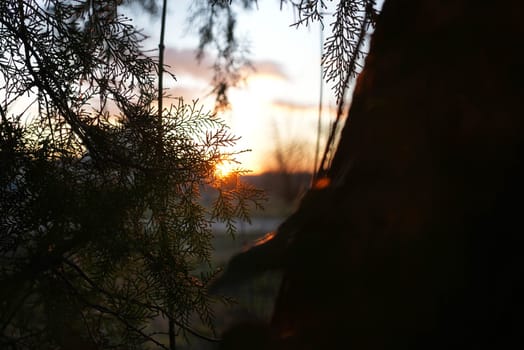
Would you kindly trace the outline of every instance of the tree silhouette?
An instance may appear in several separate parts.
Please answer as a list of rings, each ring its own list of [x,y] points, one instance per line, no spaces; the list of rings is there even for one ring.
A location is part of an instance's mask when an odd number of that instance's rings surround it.
[[[179,334],[192,333],[203,337],[190,326],[194,313],[212,330],[213,313],[209,306],[213,298],[206,291],[206,284],[213,273],[197,273],[196,268],[203,264],[210,265],[212,221],[225,221],[232,233],[236,220],[247,220],[250,204],[258,205],[263,193],[247,185],[226,186],[214,174],[215,165],[236,155],[228,149],[237,139],[215,114],[204,112],[197,102],[187,103],[180,99],[159,112],[155,104],[159,92],[156,87],[157,71],[164,70],[155,59],[144,54],[141,49],[142,36],[118,10],[119,1],[57,1],[9,0],[0,3],[0,98],[0,285],[0,347],[4,349],[62,348],[97,349],[101,348],[132,349],[152,346],[166,348],[167,329],[151,328],[151,320],[166,319],[177,326]],[[216,199],[211,209],[203,206],[200,193],[213,190]]]

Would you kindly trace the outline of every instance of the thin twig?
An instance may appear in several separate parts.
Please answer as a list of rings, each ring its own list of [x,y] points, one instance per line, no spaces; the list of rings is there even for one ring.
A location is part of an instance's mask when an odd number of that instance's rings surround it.
[[[364,41],[371,15],[372,15],[372,8],[366,5],[366,13],[363,20],[354,54],[351,58],[347,74],[344,81],[342,93],[338,104],[336,118],[332,126],[330,133],[323,155],[317,174],[325,174],[327,157],[333,146],[336,133],[345,106],[344,99],[345,92],[346,92],[353,72],[356,66],[359,55],[360,49]]]
[[[172,319],[175,324],[189,333],[199,338],[213,342],[217,342],[221,339],[209,337],[198,332],[194,330],[190,327],[178,321],[164,309],[156,305],[145,303],[137,300],[133,298],[123,297],[109,292],[105,290],[99,286],[77,265],[68,259],[63,258],[63,262],[67,265],[74,269],[78,274],[81,277],[96,290],[101,293],[112,299],[118,299],[123,300],[148,309],[162,314],[167,315],[168,319]]]

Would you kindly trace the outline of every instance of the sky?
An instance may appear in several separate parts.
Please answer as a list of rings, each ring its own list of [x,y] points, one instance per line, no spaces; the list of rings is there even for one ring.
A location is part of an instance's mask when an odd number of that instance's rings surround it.
[[[239,12],[237,28],[239,37],[248,44],[249,52],[248,56],[255,68],[249,75],[245,83],[229,92],[231,110],[219,115],[229,126],[234,135],[241,137],[236,146],[237,150],[250,149],[236,158],[241,162],[240,167],[251,171],[255,174],[277,169],[276,150],[284,150],[283,155],[288,161],[290,170],[312,171],[316,146],[320,88],[320,61],[321,49],[319,24],[314,24],[308,28],[304,26],[297,28],[291,26],[295,19],[291,5],[280,7],[280,0],[258,1],[258,6],[249,12]],[[210,59],[204,59],[199,65],[195,57],[198,40],[197,27],[187,22],[190,0],[168,1],[165,41],[165,61],[176,75],[177,80],[165,81],[164,85],[172,96],[181,96],[187,101],[198,98],[206,111],[214,108],[214,97],[210,96],[212,71]],[[146,49],[157,49],[160,30],[160,16],[152,17],[140,11],[128,10],[136,26],[142,29],[149,38],[144,44]],[[330,121],[334,116],[335,100],[332,92],[324,83],[323,90],[322,135],[320,146],[322,151]]]

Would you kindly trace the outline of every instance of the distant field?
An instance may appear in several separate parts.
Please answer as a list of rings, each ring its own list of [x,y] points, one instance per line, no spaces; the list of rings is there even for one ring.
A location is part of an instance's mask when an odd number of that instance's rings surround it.
[[[232,256],[252,245],[255,241],[271,231],[275,231],[285,218],[295,210],[303,190],[309,185],[310,174],[293,174],[292,179],[297,197],[291,202],[283,199],[280,195],[283,190],[281,182],[281,176],[277,174],[263,174],[265,175],[247,177],[243,179],[257,187],[266,190],[269,200],[264,204],[265,209],[252,212],[251,223],[237,223],[237,234],[233,237],[226,233],[225,225],[219,223],[212,225],[215,236],[212,241],[213,248],[212,263],[214,267],[224,267]],[[235,300],[232,305],[215,304],[216,327],[217,336],[235,324],[245,321],[256,321],[269,322],[272,314],[275,300],[281,281],[281,272],[269,272],[251,279],[237,286],[233,286],[222,294]],[[181,336],[176,349],[207,350],[215,350],[217,345],[191,336],[189,345]],[[209,330],[195,323],[195,329],[210,336]]]
[[[216,326],[217,336],[233,325],[245,321],[258,321],[269,322],[280,283],[281,275],[276,271],[259,276],[237,286],[233,286],[222,294],[234,300],[233,304],[227,305],[219,303],[215,305]],[[234,238],[222,231],[216,232],[213,242],[214,251],[212,259],[214,267],[225,266],[230,257],[239,252],[267,233],[265,230],[243,230],[238,226],[239,232]],[[216,343],[211,343],[192,336],[188,336],[189,343],[182,337],[177,337],[177,349],[184,350],[216,350]],[[195,321],[194,325],[195,329],[204,334],[211,336],[210,331]],[[153,327],[166,328],[165,321],[158,319]],[[266,224],[280,223],[280,219],[273,219]],[[163,341],[167,342],[167,338]]]
[[[237,226],[238,233],[233,237],[225,232],[225,228],[224,225],[217,225],[214,227],[215,235],[212,242],[214,248],[213,257],[213,262],[220,265],[224,264],[233,254],[237,253],[244,249],[252,243],[266,234],[271,231],[275,231],[283,220],[279,218],[254,218],[251,224],[244,223]]]

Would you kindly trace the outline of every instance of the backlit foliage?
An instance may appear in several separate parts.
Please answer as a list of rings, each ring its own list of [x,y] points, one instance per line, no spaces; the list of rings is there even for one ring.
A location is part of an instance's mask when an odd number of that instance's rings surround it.
[[[227,187],[216,181],[214,170],[216,163],[235,157],[235,151],[228,151],[237,139],[216,115],[203,111],[196,101],[189,103],[177,99],[159,118],[155,106],[158,91],[154,87],[159,64],[141,51],[141,34],[117,10],[121,1],[8,0],[0,2],[0,254],[0,349],[59,349],[90,348],[137,349],[153,346],[166,349],[168,330],[152,326],[152,321],[171,319],[179,334],[196,333],[190,324],[196,314],[212,331],[213,315],[205,285],[213,273],[196,273],[196,268],[210,263],[212,221],[226,221],[233,230],[236,220],[247,219],[250,205],[259,205],[263,193],[246,185]],[[214,193],[215,205],[210,207],[203,205],[202,191]]]
[[[307,26],[319,21],[324,29],[327,16],[332,20],[328,21],[329,29],[324,45],[322,60],[324,79],[332,85],[338,103],[343,99],[350,82],[360,71],[365,53],[365,45],[366,37],[374,23],[378,10],[375,0],[280,0],[281,7],[285,4],[291,4],[298,19],[292,25],[297,27],[302,25]],[[226,1],[208,0],[199,0],[192,3],[192,13],[191,22],[199,25],[200,42],[199,49],[199,56],[203,55],[206,48],[215,53],[217,58],[214,68],[215,74],[213,80],[214,92],[217,96],[217,106],[222,107],[228,107],[227,92],[228,88],[236,85],[243,78],[242,69],[250,65],[245,49],[236,34],[236,11],[240,9],[251,9],[256,7],[257,0]]]
[[[349,83],[359,72],[362,66],[362,61],[365,56],[364,46],[365,38],[374,22],[377,12],[375,0],[341,0],[332,5],[334,1],[320,0],[281,0],[282,3],[291,3],[298,15],[298,19],[294,25],[298,26],[303,25],[308,26],[315,22],[320,22],[324,28],[326,15],[333,19],[329,22],[329,34],[324,43],[322,61],[324,78],[328,82],[333,84],[333,88],[338,103],[343,98]]]
[[[229,101],[227,93],[228,89],[237,85],[245,78],[245,69],[251,66],[247,57],[247,47],[239,40],[236,30],[236,18],[238,9],[250,9],[257,1],[249,0],[238,1],[239,5],[238,7],[230,1],[208,0],[197,0],[191,2],[191,15],[189,21],[198,27],[200,41],[198,47],[197,59],[202,59],[206,53],[213,55],[213,73],[212,84],[213,88],[212,92],[216,97],[216,110],[226,109],[230,107]]]

